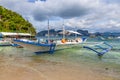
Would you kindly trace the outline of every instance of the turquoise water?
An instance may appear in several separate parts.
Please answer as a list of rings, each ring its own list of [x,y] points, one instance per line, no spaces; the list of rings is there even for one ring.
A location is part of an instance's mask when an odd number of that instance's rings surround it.
[[[89,67],[89,68],[101,73],[107,76],[109,76],[107,75],[117,78],[114,80],[119,80],[120,78],[119,74],[120,76],[120,41],[119,39],[115,39],[113,40],[108,40],[104,41],[106,42],[113,46],[112,50],[111,50],[103,55],[102,57],[96,56],[98,55],[94,52],[90,50],[88,50],[84,48],[78,47],[74,47],[72,48],[59,51],[57,51],[53,54],[52,55],[48,54],[44,54],[36,56],[33,57],[36,59],[41,59],[50,61],[60,63],[69,63],[71,65],[75,65],[80,66],[82,65],[86,67],[86,66]],[[88,42],[105,42],[97,39],[96,39],[88,39],[87,43]],[[89,44],[87,44],[85,45],[89,46]]]
[[[48,54],[48,53],[37,55],[34,54],[36,53],[31,52],[24,48],[7,47],[0,47],[0,57],[3,57],[0,60],[0,66],[1,64],[2,63],[4,64],[9,63],[16,64],[21,63],[18,65],[22,65],[27,65],[22,63],[26,63],[30,62],[34,63],[38,63],[38,64],[42,61],[46,61],[55,63],[59,64],[60,63],[69,64],[67,65],[81,66],[81,65],[89,68],[97,72],[101,72],[99,73],[108,76],[116,78],[113,80],[119,80],[120,78],[120,47],[120,39],[115,39],[113,40],[108,40],[104,41],[106,42],[113,46],[113,49],[109,51],[109,52],[105,54],[101,57],[97,56],[98,55],[94,52],[78,46],[67,49],[57,51],[53,54]],[[91,42],[105,42],[98,39],[89,38],[87,41],[88,43]],[[84,44],[88,46],[94,45],[95,44]],[[3,62],[7,62],[5,63],[3,63]],[[19,59],[21,60],[18,60]],[[21,62],[22,61],[24,62]]]

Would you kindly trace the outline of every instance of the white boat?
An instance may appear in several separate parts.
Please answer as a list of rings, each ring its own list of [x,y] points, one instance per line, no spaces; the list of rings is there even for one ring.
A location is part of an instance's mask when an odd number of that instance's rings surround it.
[[[31,51],[36,52],[40,51],[44,52],[48,51],[52,53],[54,52],[54,50],[62,49],[74,46],[75,45],[79,44],[85,41],[85,39],[77,38],[73,40],[72,39],[70,40],[66,40],[64,35],[67,33],[71,34],[72,33],[82,35],[79,33],[74,31],[68,30],[65,31],[63,27],[63,33],[62,31],[63,35],[63,39],[61,40],[55,40],[51,42],[49,34],[50,34],[49,31],[49,19],[48,21],[48,36],[47,43],[43,43],[38,40],[37,42],[36,40],[36,42],[24,39],[21,39],[17,40],[19,39],[14,40],[14,43],[18,44],[30,50]]]
[[[12,43],[17,44],[33,52],[46,52],[53,53],[56,45],[53,43],[50,44],[46,43],[48,44],[42,43],[40,43],[33,41],[25,39],[16,39],[12,41],[14,42]]]

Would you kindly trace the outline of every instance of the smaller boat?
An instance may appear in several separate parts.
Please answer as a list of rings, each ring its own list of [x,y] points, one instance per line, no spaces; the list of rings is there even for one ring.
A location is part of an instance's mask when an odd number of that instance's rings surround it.
[[[2,40],[0,40],[0,45],[1,47],[6,46],[11,46],[12,45],[10,41]]]

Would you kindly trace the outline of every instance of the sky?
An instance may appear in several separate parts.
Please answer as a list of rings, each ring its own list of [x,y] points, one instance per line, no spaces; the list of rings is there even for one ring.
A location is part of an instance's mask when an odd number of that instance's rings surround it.
[[[120,32],[120,0],[0,0],[0,5],[6,8],[14,11],[18,13],[24,17],[27,20],[32,23],[34,27],[35,27],[37,32],[48,29],[48,26],[47,21],[49,20],[50,29],[62,29],[63,23],[65,27],[65,29],[80,29],[87,30],[90,32]]]

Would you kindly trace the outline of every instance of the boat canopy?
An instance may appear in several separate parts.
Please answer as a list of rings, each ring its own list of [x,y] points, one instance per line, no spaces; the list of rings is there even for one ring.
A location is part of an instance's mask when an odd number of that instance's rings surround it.
[[[31,36],[31,34],[27,33],[18,33],[6,32],[0,32],[0,33],[2,37],[6,37],[19,36]]]
[[[80,33],[75,31],[69,30],[65,30],[64,32],[62,31],[58,33],[61,34],[70,34],[68,35],[73,34],[83,35]]]
[[[75,31],[69,30],[67,30],[67,32],[75,34],[82,35],[81,33]]]

